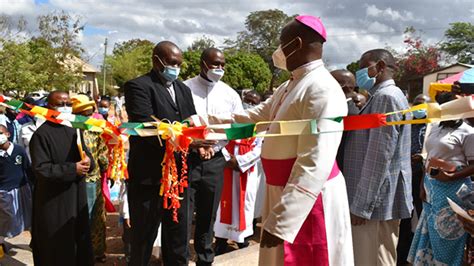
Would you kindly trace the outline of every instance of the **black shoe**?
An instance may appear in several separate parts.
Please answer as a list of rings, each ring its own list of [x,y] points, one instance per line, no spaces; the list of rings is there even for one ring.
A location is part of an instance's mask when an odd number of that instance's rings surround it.
[[[237,243],[237,244],[239,248],[240,249],[247,248],[249,245],[248,238],[245,238],[244,242],[242,243]]]
[[[216,238],[215,247],[214,249],[216,257],[217,256],[226,253],[228,247],[227,240],[228,239],[220,238]]]

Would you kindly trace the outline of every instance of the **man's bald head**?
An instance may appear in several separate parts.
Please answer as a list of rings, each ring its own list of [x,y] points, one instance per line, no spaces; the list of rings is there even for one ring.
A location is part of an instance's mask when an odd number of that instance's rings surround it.
[[[47,98],[47,107],[50,109],[56,109],[57,107],[68,106],[72,106],[69,95],[69,93],[64,91],[54,91],[50,92]]]
[[[201,60],[205,60],[205,61],[210,59],[210,58],[216,54],[223,54],[221,50],[217,49],[218,48],[210,47],[212,48],[207,48],[204,50],[203,51],[200,58]]]
[[[289,71],[291,71],[304,64],[322,58],[322,46],[324,39],[314,30],[302,23],[296,20],[293,20],[286,25],[282,30],[280,37],[280,44],[286,57],[286,64]]]
[[[152,57],[153,67],[157,72],[162,72],[165,66],[169,65],[170,66],[180,67],[182,63],[183,59],[182,57],[182,53],[178,46],[172,42],[167,41],[160,42],[154,47]]]
[[[346,96],[347,96],[353,92],[355,88],[356,83],[354,75],[349,71],[345,69],[339,69],[331,72],[331,74],[338,82],[342,88]]]
[[[161,41],[163,42],[159,42],[154,48],[153,51],[153,55],[157,55],[160,57],[165,56],[166,53],[170,50],[180,51],[179,47],[177,45],[170,41]]]
[[[373,62],[384,61],[385,63],[388,67],[393,67],[393,69],[396,65],[396,61],[392,54],[387,50],[385,49],[376,49],[365,52],[361,57],[366,58],[366,59]]]
[[[396,61],[392,54],[388,50],[384,49],[374,49],[366,52],[362,55],[359,61],[359,69],[368,68],[369,77],[376,77],[375,85],[376,85],[387,80],[393,79],[393,77],[397,68],[396,65]]]

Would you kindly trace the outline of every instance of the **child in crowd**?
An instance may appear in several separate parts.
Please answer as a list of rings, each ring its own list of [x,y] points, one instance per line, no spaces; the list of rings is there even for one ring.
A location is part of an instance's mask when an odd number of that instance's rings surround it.
[[[0,255],[8,251],[3,238],[11,238],[17,236],[25,230],[29,230],[31,226],[32,199],[31,188],[29,182],[29,177],[32,177],[30,162],[24,148],[9,141],[10,134],[6,126],[0,124]]]

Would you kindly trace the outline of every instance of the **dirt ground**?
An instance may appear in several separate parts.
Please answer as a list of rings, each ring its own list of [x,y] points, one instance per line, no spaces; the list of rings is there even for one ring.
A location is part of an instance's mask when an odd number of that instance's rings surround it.
[[[96,263],[96,265],[119,266],[126,265],[126,263],[123,248],[123,243],[121,238],[122,234],[122,227],[119,223],[119,213],[109,213],[107,216],[107,231],[106,233],[107,237],[106,241],[107,245],[106,256],[107,254],[107,261],[104,263]],[[258,243],[259,239],[260,231],[260,225],[258,222],[257,228],[253,236],[250,240],[250,245],[254,245]],[[237,250],[238,248],[237,244],[229,241],[229,247],[227,252],[231,252]],[[158,257],[153,257],[149,265],[161,265],[161,261]],[[191,260],[195,262],[195,254],[194,249],[192,243],[192,239],[190,242]]]

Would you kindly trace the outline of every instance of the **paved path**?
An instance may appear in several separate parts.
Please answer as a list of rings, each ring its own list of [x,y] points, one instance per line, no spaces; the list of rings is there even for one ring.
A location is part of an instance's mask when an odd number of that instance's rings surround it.
[[[29,246],[30,240],[31,238],[29,232],[25,232],[12,239],[7,239],[6,242],[10,244],[9,254],[2,259],[0,259],[0,266],[12,266],[29,265],[33,265],[33,260],[31,250]]]
[[[11,246],[9,253],[2,259],[0,259],[0,266],[14,266],[33,265],[33,260],[31,250],[29,247],[31,237],[29,232],[25,232],[20,235],[12,239],[8,239],[7,241]],[[247,248],[240,250],[236,250],[216,257],[215,260],[214,265],[219,266],[249,266],[258,264],[258,243],[252,242],[252,244]],[[108,253],[108,260],[105,265],[125,265],[125,262],[123,258],[123,254],[118,254]],[[155,261],[150,264],[153,265],[161,265]],[[189,265],[195,265],[192,261]],[[95,265],[104,265],[98,263]]]

